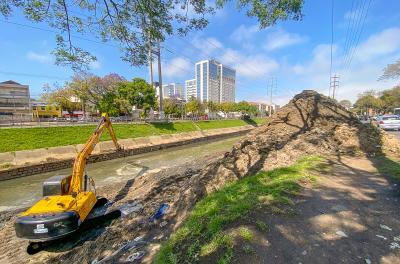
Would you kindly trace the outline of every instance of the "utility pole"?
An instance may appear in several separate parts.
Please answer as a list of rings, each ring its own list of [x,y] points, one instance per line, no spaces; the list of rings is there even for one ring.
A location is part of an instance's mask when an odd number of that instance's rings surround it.
[[[159,86],[159,96],[160,104],[159,111],[160,119],[164,119],[163,102],[162,85],[162,79],[161,62],[161,55],[160,42],[158,42],[158,48],[157,52],[158,60],[158,68]]]
[[[150,33],[148,35],[148,54],[149,78],[150,83],[152,88],[153,88],[153,82],[154,84],[153,77],[153,65],[152,55],[153,57],[152,51],[152,47]]]
[[[330,90],[332,90],[332,98],[335,99],[335,94],[337,90],[339,87],[339,79],[340,77],[335,74],[335,75],[331,77],[330,84]]]
[[[271,77],[269,80],[267,87],[267,96],[269,92],[269,99],[270,97],[269,104],[269,116],[273,115],[272,114],[272,112],[273,106],[272,108],[273,100],[273,89],[276,88],[276,83],[277,85],[276,79],[275,77]]]

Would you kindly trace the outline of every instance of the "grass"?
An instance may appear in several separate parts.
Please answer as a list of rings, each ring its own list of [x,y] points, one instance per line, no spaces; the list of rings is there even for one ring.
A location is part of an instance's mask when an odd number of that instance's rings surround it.
[[[373,162],[378,171],[378,172],[383,174],[388,175],[398,180],[400,180],[400,160],[396,160],[392,158],[390,158],[386,156],[379,156],[375,158],[374,157]]]
[[[96,126],[94,125],[89,125],[85,126],[46,127],[26,128],[18,128],[0,129],[0,153],[12,151],[27,150],[60,146],[80,144],[85,143],[88,138]],[[169,134],[194,131],[198,130],[197,126],[204,130],[209,129],[231,127],[246,125],[247,123],[242,120],[224,120],[220,121],[211,121],[187,122],[165,123],[139,124],[117,124],[113,125],[118,139],[144,137],[154,135]],[[111,140],[108,132],[104,132],[101,138],[102,141]],[[256,119],[255,122],[260,123],[262,119]]]
[[[309,171],[322,165],[322,159],[313,156],[302,159],[292,166],[277,169],[267,172],[260,172],[253,176],[246,177],[235,182],[228,184],[221,189],[209,195],[196,204],[193,210],[183,225],[162,246],[155,259],[155,264],[192,263],[198,261],[202,257],[216,256],[218,263],[229,263],[233,255],[233,237],[226,229],[236,221],[241,219],[256,208],[265,204],[265,197],[268,197],[268,204],[290,204],[290,197],[298,192],[300,187],[298,183],[299,179],[305,179],[314,180]],[[253,237],[251,230],[243,227],[239,229],[239,234],[244,241],[250,241]],[[260,229],[267,229],[266,225],[260,224]]]

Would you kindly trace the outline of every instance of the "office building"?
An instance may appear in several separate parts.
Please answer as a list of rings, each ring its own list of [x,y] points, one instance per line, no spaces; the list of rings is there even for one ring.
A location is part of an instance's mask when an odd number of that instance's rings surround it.
[[[236,71],[214,60],[205,60],[199,62],[195,64],[196,96],[200,101],[205,102],[209,101],[218,102],[235,102],[235,79]]]
[[[185,82],[186,100],[187,101],[189,101],[191,97],[197,98],[201,96],[198,93],[197,87],[196,84],[196,79],[192,79],[190,80],[186,80]]]
[[[171,83],[162,86],[163,98],[174,98],[185,99],[184,87],[181,84],[177,83]]]
[[[0,119],[4,120],[21,119],[30,119],[32,115],[30,109],[30,100],[29,85],[22,85],[14,81],[10,80],[9,81],[1,82],[0,85]]]

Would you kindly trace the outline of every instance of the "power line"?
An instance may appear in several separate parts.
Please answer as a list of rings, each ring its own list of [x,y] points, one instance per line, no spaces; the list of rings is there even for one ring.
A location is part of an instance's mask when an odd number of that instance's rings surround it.
[[[344,48],[344,52],[345,56],[343,58],[342,65],[345,65],[345,63],[349,54],[349,48],[351,43],[354,36],[353,32],[357,23],[359,13],[360,13],[362,3],[360,2],[359,1],[360,5],[358,8],[357,2],[358,4],[357,0],[353,0],[352,7],[350,13],[349,21],[347,31]]]
[[[334,0],[331,0],[331,40],[330,57],[330,78],[332,78],[332,73],[333,55],[333,48],[334,30]],[[329,87],[329,89],[329,97],[331,92]]]
[[[348,67],[346,68],[350,69],[350,67],[353,57],[357,50],[358,45],[360,40],[361,35],[362,35],[365,23],[366,18],[368,14],[368,13],[372,0],[369,0],[367,8],[365,14],[363,18],[363,21],[361,25],[360,32],[359,32],[355,46],[349,60]]]
[[[364,0],[363,3],[360,4],[360,8],[358,14],[359,14],[356,19],[357,19],[355,23],[354,32],[351,33],[352,38],[349,44],[348,49],[348,53],[346,59],[344,63],[344,68],[346,69],[352,53],[354,50],[355,45],[359,31],[361,27],[365,9],[366,5],[366,0]]]

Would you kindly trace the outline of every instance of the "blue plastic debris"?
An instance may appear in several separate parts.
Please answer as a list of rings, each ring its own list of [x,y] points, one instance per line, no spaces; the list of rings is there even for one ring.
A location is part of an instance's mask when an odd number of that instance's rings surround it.
[[[149,220],[152,221],[160,219],[166,212],[168,210],[169,206],[168,204],[164,203],[163,203],[156,212],[153,216],[151,216]]]

